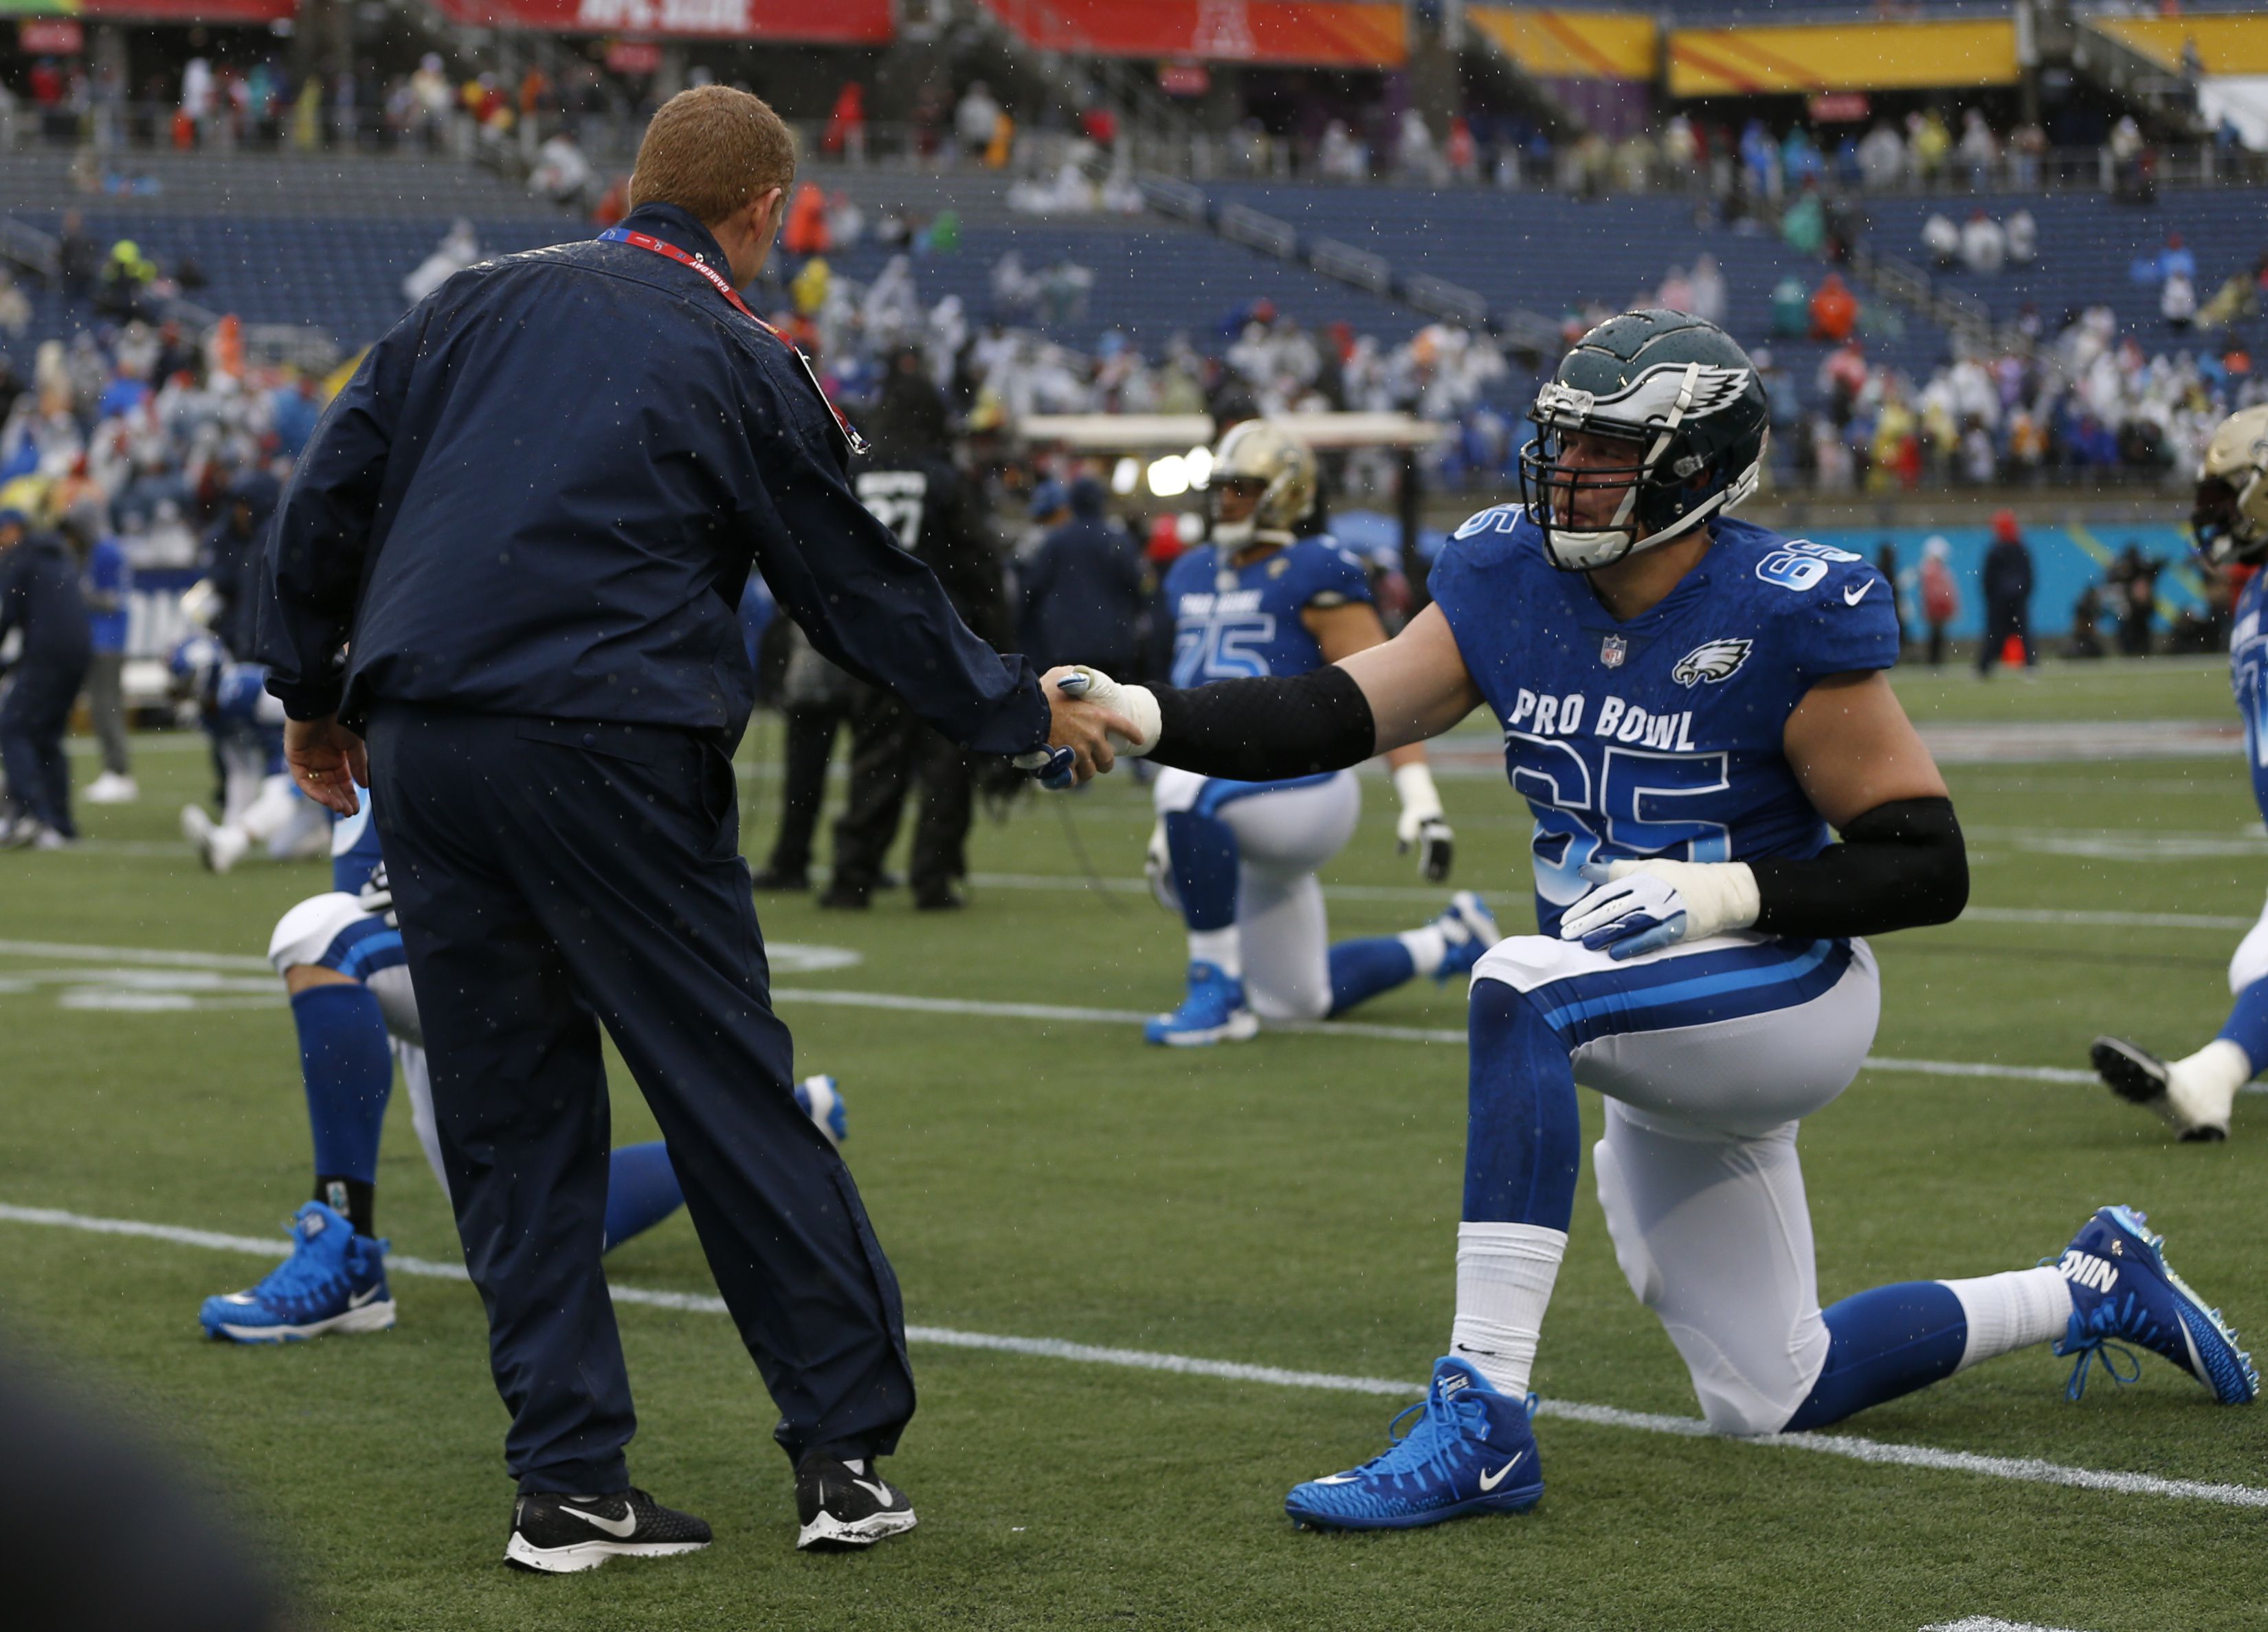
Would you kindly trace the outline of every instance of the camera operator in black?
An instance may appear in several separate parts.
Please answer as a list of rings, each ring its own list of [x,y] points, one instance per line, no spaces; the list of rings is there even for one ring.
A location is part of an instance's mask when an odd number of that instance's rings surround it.
[[[853,465],[852,486],[859,499],[936,575],[961,618],[983,639],[1005,643],[1007,638],[1003,558],[987,521],[981,492],[954,462],[948,410],[917,353],[909,351],[894,358],[867,426],[873,450]],[[847,806],[835,824],[834,875],[821,905],[856,909],[866,908],[896,831],[909,788],[917,780],[923,790],[908,867],[916,907],[937,911],[963,905],[956,882],[966,875],[965,840],[973,816],[974,768],[970,754],[922,721],[890,690],[859,684],[851,705],[851,752]]]

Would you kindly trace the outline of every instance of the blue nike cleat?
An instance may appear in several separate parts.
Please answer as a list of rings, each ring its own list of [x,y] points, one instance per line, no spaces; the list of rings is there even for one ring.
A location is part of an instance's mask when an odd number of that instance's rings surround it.
[[[2073,1308],[2066,1336],[2054,1345],[2055,1355],[2079,1356],[2065,1392],[2074,1401],[2082,1397],[2090,1365],[2098,1359],[2116,1384],[2132,1383],[2139,1374],[2139,1358],[2124,1344],[2137,1344],[2167,1358],[2205,1384],[2222,1405],[2252,1402],[2259,1392],[2259,1379],[2249,1355],[2238,1348],[2237,1334],[2164,1262],[2161,1237],[2146,1232],[2145,1215],[2123,1206],[2099,1208],[2055,1265],[2068,1284]],[[2122,1375],[2111,1357],[2122,1353],[2134,1370]]]
[[[1182,1003],[1172,1013],[1154,1016],[1145,1024],[1145,1038],[1148,1043],[1180,1046],[1208,1045],[1223,1040],[1240,1041],[1251,1039],[1259,1030],[1258,1018],[1247,1005],[1242,982],[1211,963],[1191,962],[1188,972],[1188,990]]]
[[[796,1084],[793,1094],[798,1105],[834,1146],[839,1147],[847,1137],[847,1110],[836,1078],[823,1074],[809,1076]]]
[[[1445,911],[1433,922],[1446,938],[1447,954],[1433,977],[1438,985],[1455,976],[1469,976],[1482,956],[1504,937],[1492,914],[1481,897],[1471,890],[1456,891]]]
[[[1534,1397],[1524,1402],[1498,1392],[1477,1372],[1452,1356],[1438,1361],[1427,1397],[1397,1414],[1388,1431],[1395,1436],[1387,1452],[1359,1467],[1296,1486],[1285,1500],[1286,1513],[1301,1527],[1358,1530],[1414,1528],[1480,1512],[1523,1512],[1535,1505],[1543,1492],[1537,1447],[1529,1425]],[[1419,1418],[1405,1435],[1395,1431],[1414,1412]]]
[[[395,1325],[395,1310],[385,1274],[384,1254],[388,1243],[356,1235],[349,1221],[323,1203],[310,1200],[298,1210],[288,1228],[295,1241],[291,1255],[257,1285],[247,1290],[206,1299],[199,1320],[208,1336],[246,1343],[273,1343],[304,1340],[331,1332],[360,1333],[384,1330]]]

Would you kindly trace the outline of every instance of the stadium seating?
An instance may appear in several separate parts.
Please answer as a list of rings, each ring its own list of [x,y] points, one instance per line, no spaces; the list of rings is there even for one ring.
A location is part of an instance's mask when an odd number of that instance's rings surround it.
[[[990,273],[995,262],[1012,248],[1034,272],[1065,256],[1091,270],[1094,282],[1085,317],[1037,326],[1052,339],[1086,349],[1112,327],[1153,352],[1182,329],[1204,341],[1231,314],[1264,296],[1309,325],[1343,320],[1388,339],[1403,338],[1420,320],[1391,303],[1204,234],[1147,221],[1138,232],[1123,225],[981,226],[964,232],[958,254],[924,258],[917,268],[917,287],[925,302],[957,293],[976,325],[991,314]],[[255,322],[297,322],[324,329],[350,351],[376,337],[405,309],[401,280],[428,255],[450,225],[447,218],[216,217],[87,209],[85,227],[99,244],[130,237],[168,269],[191,255],[210,281],[194,296],[200,303]],[[476,218],[474,223],[483,251],[510,253],[586,234],[590,229],[567,218]],[[78,326],[58,294],[29,289],[35,308],[29,340],[67,335]],[[880,272],[890,252],[870,242],[829,261],[842,275],[866,281]],[[18,218],[52,233],[61,217],[51,210],[18,212]]]
[[[2250,271],[2268,247],[2268,191],[2224,188],[2161,192],[2154,206],[2122,203],[2099,194],[1984,195],[1970,198],[1872,197],[1865,205],[1873,223],[1868,242],[1879,252],[1922,264],[1922,223],[1940,211],[1958,224],[1978,207],[2002,222],[2019,209],[2029,209],[2038,226],[2037,254],[2032,264],[1984,277],[1956,268],[1940,274],[1946,285],[1980,299],[1997,319],[2011,319],[2032,301],[2052,332],[2067,311],[2104,304],[2116,313],[2121,328],[2152,351],[2177,347],[2183,341],[2160,316],[2158,281],[2139,282],[2132,275],[2137,261],[2154,260],[2170,233],[2179,232],[2198,262],[2197,297],[2202,306],[2229,275]]]
[[[1672,265],[1690,268],[1701,253],[1712,254],[1727,283],[1728,329],[1752,344],[1770,335],[1770,291],[1790,272],[1815,285],[1824,269],[1769,233],[1742,233],[1697,222],[1690,200],[1628,197],[1587,202],[1544,193],[1224,184],[1211,189],[1222,203],[1241,203],[1292,222],[1304,238],[1330,238],[1386,257],[1400,272],[1422,272],[1475,290],[1496,310],[1523,307],[1555,319],[1594,300],[1618,306],[1647,301]],[[1869,336],[1869,354],[1921,378],[1948,354],[1945,333],[1913,314],[1899,313],[1900,334]],[[1822,347],[1799,341],[1775,348],[1807,390]]]

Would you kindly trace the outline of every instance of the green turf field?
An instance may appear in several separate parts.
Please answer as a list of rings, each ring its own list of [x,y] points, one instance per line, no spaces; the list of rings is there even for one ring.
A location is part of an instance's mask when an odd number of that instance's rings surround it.
[[[1253,1627],[1912,1629],[1976,1615],[2099,1632],[2260,1625],[2261,1507],[1853,1459],[1557,1416],[1538,1422],[1550,1493],[1535,1513],[1373,1538],[1295,1533],[1279,1509],[1287,1487],[1381,1450],[1395,1399],[917,1341],[923,1407],[891,1469],[919,1504],[921,1528],[868,1556],[800,1557],[769,1406],[722,1316],[626,1305],[621,1321],[644,1418],[632,1476],[717,1526],[707,1554],[544,1580],[502,1566],[510,1495],[477,1300],[465,1285],[397,1275],[395,1331],[270,1351],[200,1341],[196,1303],[262,1271],[247,1254],[0,1220],[0,1322],[66,1359],[111,1413],[175,1436],[273,1538],[313,1618],[344,1628]],[[1140,790],[1118,778],[1081,796],[1026,801],[1005,826],[979,823],[972,911],[917,918],[900,894],[850,918],[793,899],[759,907],[772,940],[855,950],[857,964],[777,977],[806,1068],[836,1073],[850,1104],[850,1156],[919,1326],[1418,1384],[1447,1338],[1464,1107],[1462,1046],[1395,1035],[1285,1035],[1195,1053],[1145,1049],[1130,1024],[815,1001],[811,991],[1142,1012],[1177,995],[1179,930],[1133,888],[1149,816]],[[74,854],[0,856],[0,1204],[266,1236],[305,1195],[306,1144],[290,1018],[255,964],[278,913],[326,883],[321,868],[247,866],[225,880],[198,872],[174,838],[174,810],[207,780],[194,743],[147,742],[139,806],[83,812],[92,840]],[[2184,1052],[2219,1026],[2228,955],[2257,912],[2268,843],[2236,757],[1971,765],[1948,771],[1976,853],[1973,919],[1878,942],[1886,980],[1882,1058],[2075,1071],[2102,1029]],[[2268,1333],[2268,1281],[2257,1267],[2268,1102],[2244,1100],[2231,1143],[2185,1148],[2086,1082],[1874,1069],[1805,1130],[1824,1297],[1888,1280],[1984,1274],[2053,1254],[2099,1202],[2146,1207],[2183,1274],[2252,1336]],[[2226,1409],[2154,1356],[2137,1385],[2063,1399],[2066,1363],[2034,1350],[1862,1416],[1840,1431],[1890,1444],[2268,1490],[2268,1414]],[[1618,1274],[1587,1178],[1535,1383],[1546,1399],[1693,1417],[1683,1367]],[[2223,672],[2187,665],[2048,669],[2035,682],[1904,675],[1900,690],[1925,721],[2228,719]],[[1406,928],[1435,909],[1391,846],[1391,794],[1373,780],[1362,831],[1327,875],[1336,934]],[[1498,780],[1445,779],[1464,882],[1490,893],[1510,928],[1527,928],[1523,820]],[[379,1213],[398,1254],[453,1259],[454,1237],[403,1114],[389,1126]],[[622,1286],[699,1294],[713,1289],[681,1215],[608,1260]],[[1382,998],[1360,1018],[1388,1028],[1462,1030],[1462,994],[1425,986]],[[745,750],[748,847],[762,854],[773,809],[769,737]],[[70,948],[166,949],[256,961],[174,966]],[[651,1120],[617,1073],[616,1138],[651,1137]]]

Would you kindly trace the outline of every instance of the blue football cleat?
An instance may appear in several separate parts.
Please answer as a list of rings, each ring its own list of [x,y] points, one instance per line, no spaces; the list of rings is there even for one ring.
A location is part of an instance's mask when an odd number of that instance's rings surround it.
[[[2161,1237],[2146,1232],[2145,1215],[2120,1205],[2099,1208],[2055,1265],[2069,1286],[2073,1309],[2066,1336],[2053,1346],[2055,1355],[2079,1356],[2065,1392],[2073,1401],[2082,1397],[2090,1365],[2099,1358],[2115,1383],[2130,1383],[2139,1374],[2139,1360],[2125,1344],[2140,1345],[2177,1364],[2208,1387],[2220,1404],[2250,1403],[2259,1392],[2259,1379],[2249,1355],[2238,1348],[2237,1334],[2164,1262]],[[2134,1370],[2121,1374],[2111,1356],[2122,1353]]]
[[[794,1090],[795,1102],[833,1145],[839,1147],[847,1137],[847,1110],[836,1079],[829,1074],[814,1074],[797,1082]]]
[[[1475,891],[1456,891],[1447,908],[1433,923],[1445,937],[1447,954],[1433,977],[1438,985],[1454,977],[1469,976],[1482,956],[1503,937],[1491,910]]]
[[[1524,1512],[1536,1504],[1543,1491],[1538,1453],[1529,1421],[1534,1404],[1499,1394],[1477,1372],[1452,1356],[1438,1361],[1426,1398],[1397,1414],[1388,1431],[1396,1435],[1386,1453],[1357,1468],[1299,1485],[1286,1496],[1286,1512],[1301,1527],[1359,1530],[1413,1528],[1483,1511]],[[1405,1435],[1397,1430],[1414,1412],[1418,1419]]]
[[[1211,963],[1194,962],[1188,967],[1188,992],[1180,1006],[1170,1014],[1155,1015],[1145,1024],[1145,1038],[1148,1043],[1180,1046],[1208,1045],[1224,1040],[1246,1041],[1256,1035],[1260,1023],[1247,1004],[1242,982]]]
[[[323,1203],[310,1200],[298,1210],[288,1228],[295,1241],[291,1255],[259,1283],[247,1290],[206,1299],[199,1320],[208,1336],[246,1343],[273,1343],[309,1339],[329,1332],[360,1333],[388,1329],[395,1323],[395,1309],[385,1274],[384,1254],[388,1243],[356,1235],[349,1221]]]

